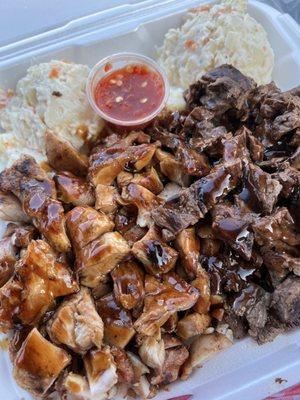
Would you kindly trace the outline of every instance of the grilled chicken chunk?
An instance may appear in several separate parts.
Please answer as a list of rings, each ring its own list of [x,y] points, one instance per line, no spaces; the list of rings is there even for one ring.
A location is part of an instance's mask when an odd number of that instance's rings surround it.
[[[0,192],[0,219],[6,221],[18,222],[25,223],[30,221],[30,218],[26,215],[22,209],[21,203],[20,202],[17,197],[12,194]]]
[[[120,347],[112,346],[111,349],[111,353],[113,356],[115,364],[116,364],[118,377],[118,383],[122,383],[131,386],[134,382],[134,372],[132,364],[128,356],[125,351],[121,348]]]
[[[195,367],[200,366],[203,362],[209,358],[215,353],[226,348],[230,347],[233,343],[224,335],[217,332],[214,333],[200,336],[194,340],[190,348],[190,355],[184,366],[183,373],[183,379],[187,378]]]
[[[107,393],[117,382],[118,378],[116,370],[116,366],[113,359],[108,346],[107,346],[102,349],[93,350],[86,354],[83,359],[91,394],[97,396],[97,400],[106,399]]]
[[[103,213],[98,212],[91,207],[83,206],[78,206],[69,211],[66,216],[66,221],[69,234],[73,245],[75,249],[75,251],[81,249],[91,242],[99,237],[104,233],[112,231],[114,227],[114,223]]]
[[[98,283],[104,279],[106,274],[113,270],[122,259],[130,252],[130,248],[120,233],[116,232],[107,232],[100,237],[100,238],[93,241],[81,249],[76,251],[76,260],[78,272],[83,285],[94,288]]]
[[[32,219],[34,224],[56,250],[63,252],[70,250],[70,243],[65,231],[65,227],[64,210],[61,203],[56,200],[56,192],[54,182],[50,180],[45,172],[35,161],[31,156],[23,156],[10,167],[4,170],[0,175],[0,190],[13,193],[21,201],[24,212]]]
[[[57,378],[63,369],[70,363],[71,359],[70,355],[62,349],[54,345],[43,337],[35,327],[29,334],[23,343],[14,361],[13,375],[19,385],[35,396],[41,396],[45,395],[47,391]]]
[[[181,319],[178,323],[176,333],[177,331],[178,336],[185,340],[200,334],[203,334],[206,329],[210,326],[211,320],[210,316],[205,314],[194,313],[188,315]]]
[[[91,206],[95,204],[95,196],[93,188],[86,182],[81,178],[77,177],[69,172],[60,172],[55,175],[54,178],[56,185],[58,197],[62,202],[66,203],[70,203],[76,206],[85,206],[83,205]]]
[[[199,260],[200,252],[200,244],[198,239],[196,236],[194,227],[182,230],[176,237],[175,246],[179,252],[181,264],[182,264],[189,278],[191,279],[195,278],[198,274],[198,272],[201,267]]]
[[[145,236],[139,241],[134,244],[132,248],[132,254],[141,262],[142,262],[147,272],[154,275],[158,275],[169,272],[174,267],[177,260],[178,255],[177,251],[170,246],[163,242],[155,228],[151,227]]]
[[[117,200],[119,196],[117,189],[113,186],[98,184],[96,187],[96,201],[95,208],[99,211],[103,212],[106,214],[114,214],[118,207]]]
[[[135,334],[133,327],[132,320],[130,313],[118,305],[115,299],[113,294],[109,294],[96,301],[97,309],[104,323],[104,337],[106,342],[112,345],[124,348]]]
[[[71,348],[74,352],[82,354],[84,353],[94,346],[101,348],[103,336],[103,323],[101,318],[97,312],[92,298],[88,289],[83,287],[82,287],[80,291],[63,302],[47,325],[47,331],[51,340],[55,343],[59,344],[63,344]]]
[[[81,154],[66,140],[47,130],[45,137],[46,152],[49,164],[57,171],[67,171],[72,173],[78,176],[82,177],[86,175],[88,170],[88,161],[87,157]]]
[[[30,243],[27,250],[15,267],[16,271],[15,275],[0,289],[0,330],[6,332],[16,324],[31,325],[38,323],[41,318],[54,304],[55,298],[73,293],[78,290],[78,286],[72,277],[72,273],[67,264],[57,260],[57,256],[46,242],[41,240],[37,240]]]
[[[17,249],[15,245],[13,245],[12,240],[10,236],[6,237],[4,237],[0,242],[0,287],[2,287],[10,278],[13,275],[14,269],[15,264],[17,260]]]
[[[144,297],[144,273],[141,267],[133,260],[124,261],[117,266],[111,273],[112,278],[114,283],[114,294],[116,299],[124,308],[129,310],[134,308],[142,302]]]
[[[150,191],[144,187],[140,185],[134,183],[130,183],[129,185],[123,188],[122,193],[122,198],[126,204],[134,205],[138,210],[137,223],[140,227],[151,226],[151,221],[150,214],[153,209],[159,205],[162,201]]]
[[[134,375],[134,384],[132,387],[135,393],[142,398],[145,399],[150,395],[150,384],[148,380],[145,376],[146,373],[147,375],[150,371],[148,367],[144,364],[141,362],[140,358],[133,353],[128,351],[127,355],[130,360],[133,367]]]
[[[162,326],[174,312],[187,310],[195,304],[199,296],[199,291],[194,287],[189,284],[177,275],[173,273],[163,275],[159,280],[151,276],[146,276],[145,286],[146,292],[143,313],[135,322],[134,326],[137,331],[147,336],[151,336],[156,332],[158,328]]]
[[[141,344],[139,348],[139,354],[141,359],[143,363],[150,367],[154,369],[159,373],[161,373],[165,359],[165,348],[163,339],[157,340],[156,338],[148,336],[143,338]]]
[[[132,169],[138,171],[140,170],[149,164],[158,145],[154,144],[143,143],[135,146],[131,144],[138,139],[138,133],[132,133],[125,138],[118,141],[107,148],[100,147],[90,158],[89,176],[92,183],[96,186],[99,184],[110,185],[115,179],[119,173],[123,170],[126,165],[130,165]]]
[[[59,394],[61,399],[68,400],[92,400],[93,398],[91,394],[89,389],[89,385],[87,380],[84,376],[71,372],[67,373],[60,382],[60,380],[56,383],[58,395]]]
[[[189,352],[185,346],[180,346],[180,347],[168,349],[165,352],[165,358],[164,363],[161,369],[161,373],[151,379],[151,383],[156,385],[164,383],[167,384],[173,382],[178,378],[181,367],[188,358],[189,356]]]

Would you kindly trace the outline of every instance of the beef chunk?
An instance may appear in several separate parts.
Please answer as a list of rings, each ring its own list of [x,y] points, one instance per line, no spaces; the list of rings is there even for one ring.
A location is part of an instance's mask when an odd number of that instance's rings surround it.
[[[203,217],[203,214],[200,209],[198,203],[190,189],[186,189],[152,211],[151,215],[154,221],[157,225],[170,231],[175,234],[188,227],[188,226],[196,224],[199,219]]]
[[[251,257],[253,244],[254,240],[253,233],[248,230],[248,225],[255,219],[255,215],[251,213],[245,213],[240,208],[226,204],[220,204],[215,206],[212,212],[213,216],[213,222],[212,226],[214,235],[227,243],[240,255],[244,258],[249,261]]]
[[[247,163],[244,168],[244,186],[243,190],[240,194],[240,198],[246,201],[251,208],[256,211],[260,210],[267,214],[271,213],[276,202],[277,202],[278,196],[282,188],[281,184],[276,180],[271,177],[271,175],[265,172],[255,164]]]
[[[300,184],[300,171],[299,171],[292,167],[287,163],[284,163],[281,170],[276,172],[272,175],[273,178],[278,180],[282,186],[281,196],[287,198],[296,193],[297,190],[299,190]]]
[[[277,286],[272,296],[271,306],[279,320],[283,323],[291,326],[300,325],[300,277],[290,276],[281,283],[281,284]]]
[[[255,234],[255,239],[259,244],[272,245],[279,247],[283,247],[285,243],[288,246],[296,246],[300,244],[300,236],[296,233],[295,229],[294,222],[287,208],[283,207],[278,209],[274,214],[258,219],[252,226],[253,230]]]
[[[228,194],[229,191],[236,187],[241,170],[241,165],[238,161],[233,164],[222,165],[213,172],[197,181],[187,189],[183,191],[178,195],[167,201],[152,211],[151,215],[155,223],[161,227],[169,230],[174,234],[178,233],[189,226],[197,223],[199,219],[221,199]]]
[[[203,105],[209,110],[217,114],[222,114],[229,110],[235,110],[242,120],[245,119],[248,114],[247,98],[251,90],[255,88],[256,85],[252,79],[245,76],[231,65],[222,65],[206,74],[196,83],[190,86],[189,90],[185,94],[185,98],[189,107],[195,107],[199,105]]]
[[[300,98],[292,92],[281,92],[274,83],[272,83],[267,85],[261,86],[254,90],[249,100],[250,106],[252,109],[252,117],[254,117],[256,127],[255,132],[260,136],[266,136],[272,141],[277,141],[290,132],[291,132],[300,127]]]

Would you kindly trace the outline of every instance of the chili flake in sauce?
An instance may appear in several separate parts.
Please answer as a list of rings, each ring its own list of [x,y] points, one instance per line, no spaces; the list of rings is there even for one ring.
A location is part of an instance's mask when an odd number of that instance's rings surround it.
[[[113,71],[105,76],[97,83],[94,94],[95,101],[97,105],[106,115],[119,121],[133,121],[140,120],[152,114],[161,104],[163,100],[165,92],[164,82],[162,76],[157,72],[142,64],[132,64],[118,70]]]

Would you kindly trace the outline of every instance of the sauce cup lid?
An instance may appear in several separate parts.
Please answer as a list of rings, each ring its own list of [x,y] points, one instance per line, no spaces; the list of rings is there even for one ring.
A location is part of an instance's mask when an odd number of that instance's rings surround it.
[[[165,71],[157,62],[146,56],[139,54],[127,52],[117,53],[104,58],[96,64],[94,66],[91,70],[88,77],[86,87],[86,91],[89,102],[94,111],[105,120],[113,124],[121,126],[137,126],[142,125],[150,121],[163,110],[169,96],[169,82]],[[126,66],[132,64],[140,64],[144,65],[161,76],[164,86],[164,95],[162,101],[156,109],[142,118],[124,121],[113,117],[104,112],[97,104],[95,98],[95,90],[99,81],[109,74]]]

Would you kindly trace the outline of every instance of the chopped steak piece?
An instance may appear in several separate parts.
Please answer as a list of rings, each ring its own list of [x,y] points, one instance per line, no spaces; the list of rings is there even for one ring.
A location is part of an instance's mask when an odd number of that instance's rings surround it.
[[[186,228],[197,223],[199,219],[203,217],[203,215],[198,205],[198,201],[191,192],[189,188],[181,192],[165,202],[164,204],[159,206],[151,212],[151,216],[154,221],[157,225],[170,231],[175,234],[179,233],[181,230]]]
[[[245,213],[240,208],[223,203],[215,206],[212,211],[213,219],[212,227],[214,235],[218,238],[229,244],[236,252],[244,258],[249,261],[251,258],[254,239],[253,234],[248,228],[251,222],[253,222],[255,218],[255,214],[249,213]]]
[[[269,214],[271,213],[276,202],[277,202],[278,196],[283,186],[276,180],[271,177],[271,175],[265,172],[260,168],[253,164],[250,163],[245,165],[245,174],[244,178],[245,182],[245,188],[240,197],[250,203],[250,208],[253,204],[254,209],[261,209],[265,213]]]
[[[245,76],[239,71],[231,65],[222,65],[202,76],[201,80],[190,86],[190,89],[186,92],[185,97],[187,104],[191,107],[195,107],[199,105],[205,106],[208,110],[212,111],[216,114],[222,114],[229,110],[234,110],[241,120],[244,120],[248,115],[247,98],[251,90],[252,90],[257,86],[252,79]]]
[[[273,178],[278,180],[282,186],[282,190],[280,194],[282,196],[286,198],[287,198],[295,194],[300,187],[300,171],[292,167],[290,167],[288,163],[286,164],[285,164],[283,169],[273,174],[272,175]]]
[[[15,359],[13,373],[14,377],[19,385],[35,396],[39,396],[43,397],[62,371],[71,361],[71,356],[64,350],[54,345],[43,337],[35,327],[29,334],[23,343]]]
[[[161,227],[166,228],[175,234],[191,225],[195,225],[199,219],[223,197],[227,195],[230,191],[236,187],[241,173],[241,165],[239,161],[233,164],[221,165],[216,171],[211,173],[205,177],[198,180],[187,189],[183,191],[178,195],[172,198],[152,211],[151,215],[155,223]]]
[[[300,324],[300,277],[290,276],[276,287],[275,291],[272,295],[271,306],[273,308],[276,315],[281,322],[287,324],[291,326],[295,326]]]
[[[300,235],[297,234],[293,219],[290,214],[287,208],[283,207],[276,210],[276,212],[270,215],[256,220],[254,224],[252,224],[252,228],[255,234],[255,240],[261,245],[273,246],[280,245],[280,243],[286,244],[288,246],[295,246],[300,245]]]

